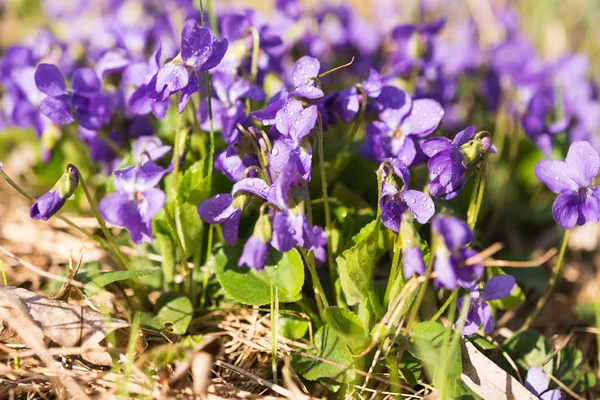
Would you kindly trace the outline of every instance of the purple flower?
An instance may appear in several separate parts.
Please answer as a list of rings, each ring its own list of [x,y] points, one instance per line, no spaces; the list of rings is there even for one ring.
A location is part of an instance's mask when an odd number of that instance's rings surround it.
[[[431,99],[419,99],[412,101],[406,93],[392,86],[385,86],[377,99],[381,109],[379,116],[380,120],[368,124],[366,130],[366,146],[364,150],[368,156],[378,162],[382,162],[385,158],[396,158],[408,166],[412,166],[419,161],[420,147],[420,140],[435,131],[445,113],[439,103]]]
[[[600,189],[593,186],[593,180],[600,169],[600,157],[595,149],[588,142],[580,141],[572,143],[569,149],[565,161],[551,160],[545,160],[537,163],[534,172],[536,177],[541,181],[553,192],[559,194],[552,206],[553,216],[558,225],[566,229],[571,229],[577,225],[583,225],[589,222],[595,223],[599,221],[600,215]]]
[[[320,68],[320,64],[318,60],[308,56],[303,56],[296,63],[292,75],[292,80],[295,88],[291,91],[290,96],[296,96],[311,99],[317,99],[324,96],[323,91],[318,87],[316,87],[316,79],[319,73]]]
[[[468,335],[476,333],[479,327],[483,326],[484,333],[488,333],[494,330],[495,322],[491,313],[491,309],[487,302],[493,300],[499,300],[508,296],[516,286],[515,279],[510,275],[498,275],[491,278],[486,284],[482,291],[479,289],[478,282],[464,288],[468,290],[470,299],[469,308],[462,331],[463,335]],[[465,298],[458,298],[457,307],[460,313]]]
[[[195,20],[191,19],[186,21],[181,35],[181,51],[180,55],[160,68],[150,81],[147,88],[147,96],[161,102],[177,92],[182,92],[179,110],[181,114],[191,95],[199,90],[197,72],[207,71],[217,66],[227,51],[228,45],[227,39],[216,40],[208,28],[198,26]]]
[[[223,237],[227,243],[233,246],[236,244],[238,238],[239,224],[243,209],[249,200],[248,195],[256,195],[265,199],[269,194],[270,189],[266,182],[259,178],[244,178],[235,183],[230,194],[218,194],[202,202],[198,207],[198,212],[201,219],[206,222],[212,224],[221,224],[223,231]]]
[[[433,268],[436,273],[435,282],[436,286],[452,290],[456,288],[458,284],[464,287],[470,285],[482,277],[484,269],[482,265],[465,266],[464,263],[468,259],[478,253],[474,250],[466,247],[473,239],[473,233],[466,223],[458,218],[453,216],[439,216],[433,219],[432,226],[432,250],[435,255],[435,259]]]
[[[136,141],[133,148],[133,152],[134,160],[143,164],[150,161],[154,162],[160,159],[164,156],[171,150],[171,146],[163,145],[161,140],[157,137],[153,136],[140,136]]]
[[[408,78],[414,69],[421,70],[425,68],[433,58],[433,40],[445,25],[445,20],[438,20],[429,23],[418,25],[402,25],[395,28],[392,33],[392,37],[397,44],[398,48],[391,61],[395,73]]]
[[[155,187],[168,171],[151,162],[147,162],[140,167],[133,166],[114,171],[115,180],[114,185],[117,191],[106,196],[99,204],[99,212],[107,221],[114,225],[125,228],[129,231],[132,241],[138,244],[145,242],[150,243],[152,239],[152,219],[162,208],[166,199],[165,192]]]
[[[418,222],[424,224],[432,217],[435,212],[434,204],[431,198],[422,192],[408,189],[410,181],[410,175],[408,169],[401,162],[393,161],[394,169],[394,174],[400,178],[403,185],[399,189],[392,175],[388,176],[382,183],[381,195],[379,201],[381,209],[381,213],[382,223],[393,232],[399,233],[401,221],[406,217],[405,214],[410,209]]]
[[[421,244],[419,235],[412,221],[407,219],[403,219],[400,226],[400,233],[402,242],[403,260],[403,272],[406,279],[407,279],[414,275],[424,275],[426,271],[426,268],[422,252],[420,246]]]
[[[564,397],[560,390],[548,390],[549,384],[549,379],[544,370],[538,367],[533,367],[528,370],[525,381],[525,387],[540,400],[562,400]]]
[[[122,76],[122,85],[128,108],[131,112],[137,115],[145,115],[151,112],[157,118],[161,119],[165,117],[168,106],[168,98],[161,101],[151,98],[147,95],[148,91],[148,82],[158,73],[161,60],[162,51],[162,47],[159,41],[157,47],[147,62],[135,62],[126,67]]]
[[[252,235],[245,244],[242,255],[239,260],[238,264],[240,267],[244,265],[258,270],[263,270],[268,256],[269,246],[272,235],[272,230],[270,218],[267,214],[260,216],[257,221]]]
[[[46,221],[60,210],[64,205],[67,199],[72,196],[78,186],[79,180],[79,174],[77,169],[71,165],[68,165],[65,172],[50,191],[43,195],[35,201],[30,210],[30,217],[34,219],[42,219]],[[0,164],[0,171],[1,169],[1,162]]]
[[[250,84],[247,80],[235,80],[232,75],[223,73],[217,73],[213,75],[212,84],[218,99],[212,99],[213,124],[214,130],[221,130],[223,138],[226,143],[235,143],[237,138],[238,131],[236,125],[238,123],[243,123],[247,118],[243,99],[258,100],[264,100],[266,95],[262,90],[255,86]],[[208,131],[210,127],[210,121],[208,113],[208,101],[205,100],[201,103],[199,112],[201,125],[202,129]]]
[[[75,120],[74,113],[80,125],[89,130],[99,130],[110,121],[112,114],[112,101],[109,95],[101,91],[101,82],[94,71],[88,68],[80,68],[74,71],[71,78],[72,91],[67,91],[64,76],[54,64],[40,64],[36,69],[34,78],[37,88],[47,96],[40,102],[40,112],[54,122],[58,124],[69,124]]]
[[[479,134],[476,136],[474,126],[470,126],[457,134],[452,141],[444,137],[437,137],[426,140],[422,146],[423,152],[430,158],[427,165],[430,173],[429,191],[433,196],[448,200],[457,196],[466,183],[468,168],[473,166],[480,161],[483,155],[488,152],[494,153],[496,150],[488,136]]]

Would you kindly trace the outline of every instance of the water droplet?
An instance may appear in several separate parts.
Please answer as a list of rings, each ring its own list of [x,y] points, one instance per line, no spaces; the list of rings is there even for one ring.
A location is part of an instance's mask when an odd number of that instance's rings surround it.
[[[559,180],[559,176],[555,176],[554,178],[557,182]]]
[[[215,199],[219,199],[221,195],[219,194],[218,193],[215,197]]]
[[[279,151],[277,148],[273,148],[271,151],[271,153],[273,156],[277,156],[279,152]]]
[[[435,151],[434,149],[434,155],[438,153],[438,152],[437,148]]]
[[[431,209],[431,205],[429,204],[427,204],[426,207],[427,209]]]
[[[291,229],[290,232],[292,236],[296,234],[296,231],[293,229]]]
[[[422,200],[424,202],[428,201],[427,200],[427,197],[423,197]]]
[[[255,183],[254,185],[254,181],[250,180],[248,183],[249,188],[250,187],[254,187]]]
[[[416,201],[413,197],[411,200],[410,198],[410,203],[412,204],[416,203]]]
[[[413,240],[409,239],[408,238],[407,243],[411,243],[412,241]]]

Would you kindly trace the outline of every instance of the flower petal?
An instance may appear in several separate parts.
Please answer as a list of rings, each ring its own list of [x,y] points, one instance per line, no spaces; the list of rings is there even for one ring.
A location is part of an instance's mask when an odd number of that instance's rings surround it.
[[[51,190],[38,198],[32,206],[30,210],[30,217],[34,219],[42,219],[46,221],[62,208],[65,203],[66,199],[61,198],[60,193],[56,190]]]
[[[304,222],[302,213],[295,216],[287,210],[282,212],[277,212],[273,218],[272,225],[273,229],[272,246],[277,250],[281,252],[286,252],[297,246],[303,245],[303,228]]]
[[[218,40],[213,37],[212,42],[212,53],[210,57],[204,64],[200,69],[200,71],[207,71],[216,67],[220,63],[228,49],[228,40],[225,38]]]
[[[496,275],[489,280],[482,291],[481,296],[482,300],[486,301],[493,300],[497,300],[502,299],[510,295],[510,294],[515,287],[516,286],[516,282],[514,277],[510,275]]]
[[[564,399],[564,397],[563,393],[559,390],[552,390],[548,391],[542,395],[540,397],[541,400],[560,400]]]
[[[218,194],[207,199],[198,206],[198,212],[201,219],[206,222],[212,224],[216,224],[221,223],[232,216],[236,209],[232,208],[233,197],[227,193],[225,194]]]
[[[99,92],[101,85],[101,81],[93,70],[89,68],[79,68],[74,71],[71,80],[71,86],[74,92],[81,93],[90,93]]]
[[[292,74],[292,80],[295,87],[307,84],[309,79],[315,77],[319,74],[320,66],[320,62],[315,58],[308,56],[304,56],[297,60]]]
[[[566,229],[571,229],[576,225],[583,225],[588,222],[597,223],[600,215],[600,204],[596,195],[585,193],[583,194],[568,192],[560,194],[553,203],[552,210],[555,221],[562,227]]]
[[[430,99],[419,99],[413,101],[411,111],[407,118],[401,123],[401,130],[406,134],[417,134],[421,136],[426,136],[433,132],[437,127],[441,121],[444,114],[443,108],[441,106],[437,101]]]
[[[64,77],[58,68],[58,67],[52,64],[41,63],[37,68],[34,75],[35,84],[40,91],[50,96],[55,97],[63,95],[66,91],[66,86]]]
[[[74,121],[74,118],[71,112],[69,98],[65,95],[61,95],[57,97],[48,97],[44,98],[40,104],[40,112],[54,122],[61,125],[70,123]]]
[[[181,57],[186,65],[195,70],[199,70],[202,65],[210,58],[212,51],[211,40],[212,36],[208,28],[204,27],[199,27],[196,21],[192,19],[190,19],[185,22],[182,32],[181,41]]]
[[[438,287],[443,287],[447,289],[452,290],[457,287],[457,280],[456,273],[452,264],[450,260],[447,256],[436,254],[434,265],[434,270],[436,274],[435,282]]]
[[[423,255],[420,248],[415,246],[404,249],[403,260],[403,272],[406,279],[407,279],[414,275],[424,275],[426,271],[426,267],[424,262]]]
[[[525,381],[525,387],[531,392],[537,396],[540,396],[544,391],[548,389],[549,384],[548,379],[549,379],[543,369],[537,367],[533,367],[528,370]]]
[[[460,132],[456,134],[456,135],[452,141],[453,144],[458,147],[466,143],[470,140],[475,136],[475,127],[476,126],[472,125]]]
[[[482,319],[484,333],[489,333],[493,331],[495,327],[495,321],[492,315],[491,311],[491,307],[485,302],[480,302],[479,314],[481,321]]]
[[[302,97],[310,99],[317,99],[323,97],[324,93],[322,89],[309,85],[302,85],[295,88],[289,95],[294,96]]]
[[[244,192],[253,194],[266,199],[269,193],[269,186],[263,179],[257,178],[243,178],[234,184],[232,190],[231,195],[234,196],[240,192]]]
[[[431,224],[435,232],[443,237],[446,245],[451,252],[453,252],[469,243],[473,240],[473,234],[471,230],[465,222],[458,218],[453,216],[446,217],[436,217]]]
[[[549,188],[553,193],[560,193],[564,191],[576,191],[580,186],[568,175],[568,169],[565,162],[553,160],[545,160],[543,161],[539,161],[536,165],[534,171],[535,176]]]
[[[433,200],[422,192],[415,190],[405,190],[401,192],[401,196],[402,200],[406,203],[408,207],[413,213],[415,217],[419,223],[424,224],[428,222],[430,218],[434,215],[435,211]]]
[[[233,211],[229,218],[223,221],[221,225],[222,225],[223,238],[224,238],[226,242],[234,247],[237,242],[239,230],[239,224],[242,212],[241,209],[232,209]]]
[[[428,157],[432,157],[442,151],[453,147],[452,144],[453,144],[451,140],[445,137],[434,137],[436,138],[427,139],[422,145],[422,150]]]
[[[264,269],[268,255],[268,244],[263,242],[262,240],[252,235],[245,244],[243,250],[242,254],[238,262],[239,267],[246,266],[261,271]]]
[[[588,141],[578,141],[571,144],[565,161],[566,167],[566,171],[570,178],[582,187],[590,187],[600,168],[600,157],[594,147]]]

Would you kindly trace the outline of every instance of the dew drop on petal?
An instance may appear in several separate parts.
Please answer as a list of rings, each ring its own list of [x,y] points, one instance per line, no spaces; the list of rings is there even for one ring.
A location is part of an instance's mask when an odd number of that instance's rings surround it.
[[[427,204],[426,207],[427,209],[431,209],[431,205],[429,204]]]
[[[413,197],[413,199],[410,199],[410,203],[412,204],[416,203],[416,201]]]
[[[254,187],[255,184],[254,183],[251,179],[248,183],[249,188],[250,187]]]
[[[555,176],[554,178],[557,182],[559,180],[559,176]]]
[[[279,151],[277,148],[273,148],[271,151],[271,153],[273,156],[277,156],[279,152]]]

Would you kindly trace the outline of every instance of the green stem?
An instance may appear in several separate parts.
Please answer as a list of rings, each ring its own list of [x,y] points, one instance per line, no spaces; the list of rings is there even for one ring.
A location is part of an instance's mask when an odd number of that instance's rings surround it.
[[[474,188],[472,194],[469,207],[467,214],[467,223],[472,230],[474,229],[481,208],[485,186],[486,180],[487,165],[487,161],[485,156],[482,161],[481,167],[474,184]]]
[[[4,285],[8,286],[8,281],[5,269],[4,262],[3,260],[0,260],[0,267],[2,274]]]
[[[456,297],[458,294],[458,289],[455,289],[442,306],[437,312],[430,320],[431,321],[437,321],[443,314],[448,307]]]
[[[534,320],[535,320],[543,308],[553,290],[555,285],[558,280],[566,251],[570,230],[565,230],[562,243],[558,257],[557,261],[550,279],[549,284],[544,293],[536,305],[535,309],[531,312],[523,325],[519,331],[521,331],[529,329]]]
[[[318,140],[319,162],[321,179],[322,193],[324,201],[324,205],[326,224],[326,230],[328,239],[327,244],[327,252],[329,268],[329,272],[331,283],[335,288],[335,282],[337,277],[333,255],[333,250],[331,238],[332,238],[331,216],[328,195],[328,187],[325,167],[324,152],[324,138],[322,120],[321,114],[319,112],[317,124],[318,132]],[[336,290],[336,296],[337,294],[337,288]]]
[[[278,385],[278,374],[277,370],[278,360],[278,342],[277,329],[279,309],[278,291],[278,287],[271,284],[271,306],[270,310],[271,316],[271,333],[272,341],[271,339],[272,351],[272,370],[274,383]]]
[[[253,26],[249,30],[252,36],[253,44],[252,50],[251,71],[251,75],[250,80],[252,83],[256,83],[257,74],[258,72],[258,62],[260,47],[260,38],[258,30]]]
[[[184,119],[183,117],[184,113],[183,112],[180,114],[178,114],[177,121],[177,127],[175,133],[174,143],[173,148],[173,156],[174,160],[173,167],[173,186],[172,190],[174,199],[177,195],[179,174],[180,154],[180,146],[181,132],[183,131]]]
[[[214,225],[210,225],[209,230],[207,247],[206,262],[205,261],[206,270],[203,279],[201,299],[200,304],[200,308],[204,308],[206,303],[206,297],[210,271],[208,269],[208,264],[212,249],[212,245],[214,232]]]
[[[313,282],[313,288],[315,293],[315,297],[321,318],[325,317],[324,316],[324,309],[329,307],[329,304],[317,273],[314,261],[314,255],[312,252],[308,253],[305,249],[299,248],[299,250],[303,257],[305,261]]]
[[[83,176],[78,169],[74,167],[77,171],[79,178],[79,182],[84,192],[86,198],[93,212],[95,217],[99,224],[102,231],[117,257],[120,262],[125,269],[131,271],[132,269],[128,261],[121,251],[114,237],[110,231],[107,227],[105,221],[98,211],[98,207],[90,192],[88,187]]]
[[[181,254],[181,261],[182,273],[184,277],[188,275],[187,259],[187,255],[184,248],[182,241],[178,233],[175,221],[170,213],[166,204],[163,207],[168,223],[171,229],[175,239],[178,248]]]
[[[402,242],[400,233],[398,233],[394,246],[394,253],[391,267],[390,274],[386,288],[383,304],[388,304],[390,293],[393,286],[395,284],[399,269],[401,248],[402,246]]]

